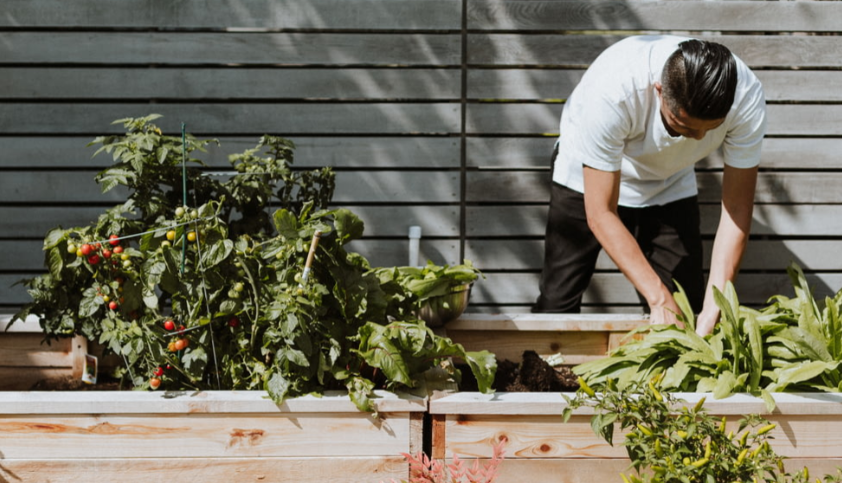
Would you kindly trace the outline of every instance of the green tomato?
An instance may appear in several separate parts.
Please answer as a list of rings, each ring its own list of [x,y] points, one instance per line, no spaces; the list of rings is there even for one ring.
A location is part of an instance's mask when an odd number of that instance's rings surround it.
[[[184,217],[185,211],[184,207],[178,207],[175,211],[175,216],[178,218]]]

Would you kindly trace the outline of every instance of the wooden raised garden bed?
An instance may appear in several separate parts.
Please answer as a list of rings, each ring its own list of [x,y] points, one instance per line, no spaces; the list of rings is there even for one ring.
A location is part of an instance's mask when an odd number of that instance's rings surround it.
[[[421,450],[423,417],[427,399],[383,393],[377,404],[381,420],[357,410],[348,397],[339,393],[295,398],[277,406],[260,391],[156,392],[124,391],[76,392],[0,392],[0,480],[65,482],[88,481],[112,481],[131,482],[172,481],[188,474],[191,481],[215,482],[252,481],[375,483],[381,480],[407,478],[409,468],[400,453]]]
[[[560,394],[544,393],[500,393],[489,395],[474,393],[456,393],[429,402],[433,421],[433,441],[434,457],[451,458],[455,453],[461,458],[490,459],[493,444],[506,439],[506,459],[501,463],[499,481],[510,483],[529,483],[537,481],[553,481],[561,483],[581,483],[603,481],[619,481],[619,473],[628,470],[629,460],[621,443],[623,437],[615,434],[613,447],[594,434],[590,425],[591,408],[578,408],[568,423],[563,423],[561,415],[566,403]],[[837,466],[842,467],[842,393],[776,393],[777,409],[771,414],[763,414],[767,419],[778,424],[771,444],[778,454],[787,457],[787,468],[790,472],[808,465],[813,476],[834,473]],[[744,394],[716,401],[708,394],[705,406],[711,415],[726,415],[735,422],[741,415],[765,412],[764,401]],[[675,396],[694,404],[705,394],[695,393],[680,393]]]

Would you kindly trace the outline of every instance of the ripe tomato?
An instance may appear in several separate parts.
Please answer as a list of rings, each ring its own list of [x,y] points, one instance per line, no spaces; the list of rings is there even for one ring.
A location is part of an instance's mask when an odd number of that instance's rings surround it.
[[[180,339],[179,339],[175,342],[175,346],[176,350],[180,351],[185,349],[188,347],[189,343],[188,339],[184,338]]]
[[[174,330],[175,326],[175,324],[173,320],[166,320],[164,323],[164,327],[167,331],[171,331]]]
[[[161,366],[157,367],[154,373],[157,376],[161,376],[164,374],[164,370]]]
[[[116,310],[119,306],[117,302],[115,301],[111,301],[108,306],[112,310]]]
[[[187,234],[187,240],[190,242],[195,242],[197,238],[197,234],[194,232],[192,231]]]
[[[149,382],[150,386],[153,390],[157,389],[160,385],[161,384],[161,380],[156,377],[152,377],[154,378],[150,378]]]
[[[106,249],[102,251],[102,256],[105,258],[111,258],[112,254],[112,251],[107,249]]]
[[[123,251],[124,250],[122,246],[115,246],[113,250],[113,253],[116,254],[121,254]]]
[[[240,322],[238,318],[236,316],[229,318],[228,325],[231,327],[238,327]]]
[[[173,340],[173,342],[170,342],[167,347],[169,352],[177,352],[176,344]]]
[[[87,260],[90,264],[95,265],[99,263],[100,262],[100,258],[99,255],[93,254],[95,255],[90,255]]]
[[[173,241],[175,239],[176,235],[176,231],[175,230],[171,230],[167,232],[166,235],[167,240]]]
[[[81,245],[80,250],[82,254],[82,255],[86,256],[90,255],[93,251],[94,249],[91,245],[86,243],[86,244]]]
[[[109,243],[113,246],[119,245],[120,242],[119,239],[118,235],[114,234],[112,234],[109,238]]]

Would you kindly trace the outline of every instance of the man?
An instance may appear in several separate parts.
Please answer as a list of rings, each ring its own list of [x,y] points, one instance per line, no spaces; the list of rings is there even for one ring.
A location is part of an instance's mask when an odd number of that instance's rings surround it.
[[[611,46],[595,60],[565,104],[553,159],[553,183],[545,246],[545,263],[535,312],[579,312],[582,296],[592,277],[600,248],[604,249],[646,302],[653,323],[675,323],[679,310],[673,298],[675,279],[686,291],[697,317],[697,333],[710,334],[720,315],[713,298],[712,287],[723,289],[726,281],[734,281],[749,235],[761,144],[766,127],[765,101],[761,84],[746,65],[721,44],[672,36],[640,36],[627,38]],[[721,147],[725,161],[722,191],[722,213],[714,242],[707,288],[704,283],[699,215],[694,164]]]

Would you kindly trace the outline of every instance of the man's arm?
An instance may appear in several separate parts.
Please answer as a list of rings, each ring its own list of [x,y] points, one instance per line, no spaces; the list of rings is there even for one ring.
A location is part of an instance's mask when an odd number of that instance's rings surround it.
[[[722,211],[715,238],[711,261],[710,272],[702,311],[697,320],[696,331],[700,336],[711,333],[719,318],[719,310],[714,301],[712,287],[723,290],[727,281],[734,281],[739,270],[740,262],[749,238],[752,218],[758,167],[743,169],[736,168],[725,165],[724,170],[722,196]]]
[[[675,315],[680,312],[668,288],[664,285],[643,254],[637,242],[619,218],[617,206],[619,197],[620,181],[620,172],[602,171],[585,166],[583,175],[585,206],[589,227],[609,256],[642,295],[649,305],[652,323],[661,324],[677,323]]]

